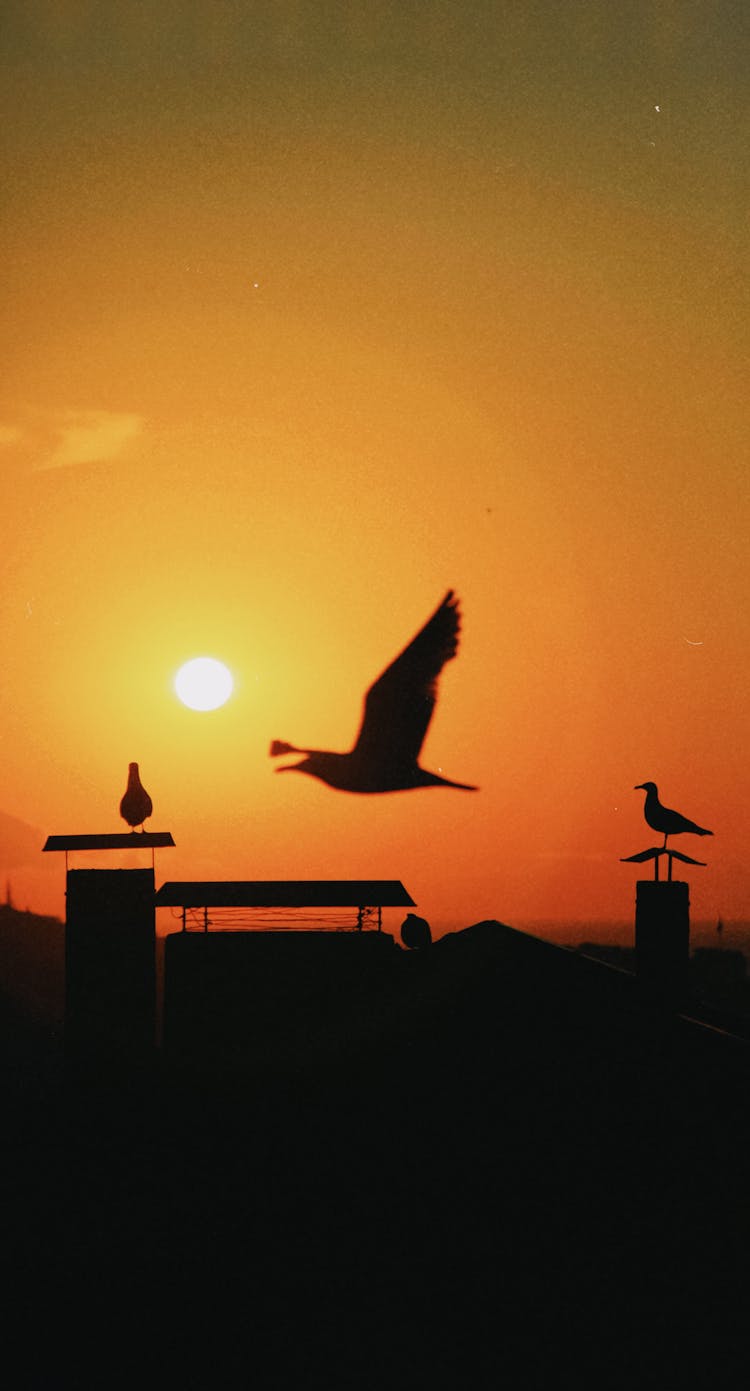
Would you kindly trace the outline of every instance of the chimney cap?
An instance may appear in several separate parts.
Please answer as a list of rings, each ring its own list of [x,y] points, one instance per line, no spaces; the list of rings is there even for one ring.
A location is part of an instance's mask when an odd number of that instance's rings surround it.
[[[167,832],[133,832],[127,833],[86,834],[72,835],[49,835],[43,848],[43,852],[56,851],[95,850],[147,848],[174,846],[172,834]]]

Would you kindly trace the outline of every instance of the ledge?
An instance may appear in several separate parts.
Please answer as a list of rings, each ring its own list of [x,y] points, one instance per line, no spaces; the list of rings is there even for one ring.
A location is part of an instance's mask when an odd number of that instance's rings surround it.
[[[167,832],[134,832],[128,833],[117,833],[49,836],[43,848],[43,852],[58,851],[126,849],[174,846],[172,834]]]

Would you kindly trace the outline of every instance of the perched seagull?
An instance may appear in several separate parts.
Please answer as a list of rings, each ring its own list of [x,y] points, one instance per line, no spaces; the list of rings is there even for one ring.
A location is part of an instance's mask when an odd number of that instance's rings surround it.
[[[410,950],[418,950],[430,945],[432,941],[431,929],[427,920],[409,912],[401,925],[401,938],[405,947]]]
[[[703,836],[712,835],[712,831],[702,828],[676,811],[664,807],[659,801],[657,785],[650,781],[636,786],[635,790],[641,789],[646,791],[644,814],[647,824],[656,831],[664,834],[664,848],[666,848],[667,839],[670,834],[688,832]]]
[[[143,830],[143,824],[146,819],[151,816],[153,808],[151,798],[141,784],[138,764],[131,762],[129,766],[127,787],[119,808],[121,817],[134,829],[139,825]]]
[[[276,740],[271,743],[270,757],[299,752],[307,756],[300,762],[277,768],[276,772],[296,770],[318,778],[334,788],[359,793],[379,793],[440,785],[476,791],[473,786],[453,781],[421,768],[417,759],[436,703],[438,678],[444,663],[456,655],[460,622],[458,601],[450,589],[437,610],[409,644],[370,687],[365,697],[363,718],[356,743],[350,752],[344,753],[304,749]]]

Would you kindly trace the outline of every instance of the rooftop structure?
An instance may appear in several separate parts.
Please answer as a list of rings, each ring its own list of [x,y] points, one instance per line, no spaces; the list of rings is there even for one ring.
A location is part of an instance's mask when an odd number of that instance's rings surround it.
[[[353,908],[357,910],[356,926],[360,931],[367,920],[376,914],[378,931],[382,925],[382,907],[413,907],[414,901],[399,880],[273,880],[269,881],[171,881],[163,884],[156,894],[155,903],[157,907],[180,907],[183,911],[183,930],[187,924],[187,910],[203,908],[204,912],[204,929],[208,928],[208,908],[227,909],[332,909]]]

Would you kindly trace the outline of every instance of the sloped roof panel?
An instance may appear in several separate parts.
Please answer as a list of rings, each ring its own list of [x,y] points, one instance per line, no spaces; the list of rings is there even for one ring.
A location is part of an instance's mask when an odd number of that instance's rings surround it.
[[[399,880],[312,880],[286,881],[170,881],[162,885],[155,897],[156,906],[203,907],[349,907],[372,906],[389,907],[414,906],[414,901]]]

